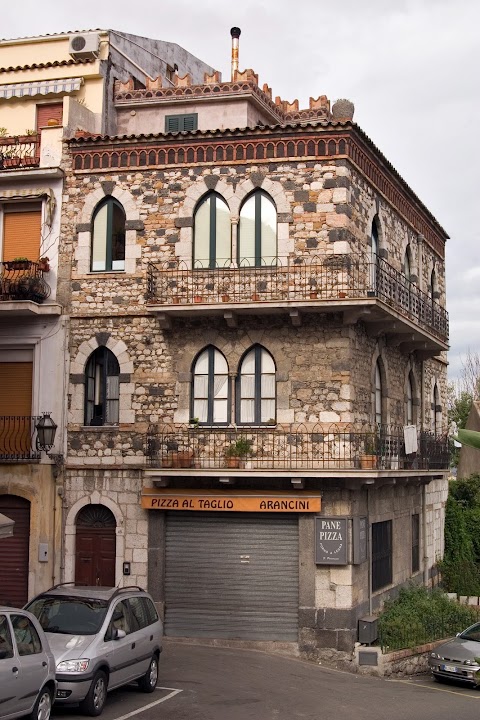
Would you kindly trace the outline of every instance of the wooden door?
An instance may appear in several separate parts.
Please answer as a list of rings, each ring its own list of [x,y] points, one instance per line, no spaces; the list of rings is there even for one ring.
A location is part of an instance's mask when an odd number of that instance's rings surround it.
[[[29,545],[30,531],[30,502],[23,498],[12,495],[0,495],[0,512],[15,521],[13,536],[0,539],[0,605],[8,605],[16,607],[23,607],[28,600]]]
[[[89,505],[81,510],[77,518],[76,539],[75,582],[77,584],[92,586],[104,586],[111,587],[115,586],[116,524],[113,514],[105,507],[101,505]]]

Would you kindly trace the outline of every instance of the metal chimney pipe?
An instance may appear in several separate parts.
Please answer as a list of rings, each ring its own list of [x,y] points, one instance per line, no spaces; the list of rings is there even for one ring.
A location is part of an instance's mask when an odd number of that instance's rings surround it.
[[[241,29],[237,27],[233,27],[230,31],[232,39],[231,69],[231,81],[234,82],[235,73],[238,69],[239,53],[239,38],[241,33]]]

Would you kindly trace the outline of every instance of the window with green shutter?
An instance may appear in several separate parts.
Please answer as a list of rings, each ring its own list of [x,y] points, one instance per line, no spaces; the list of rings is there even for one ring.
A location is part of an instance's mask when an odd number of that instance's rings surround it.
[[[198,113],[193,113],[191,114],[186,114],[166,116],[165,121],[165,131],[169,132],[190,131],[197,130],[198,126]]]

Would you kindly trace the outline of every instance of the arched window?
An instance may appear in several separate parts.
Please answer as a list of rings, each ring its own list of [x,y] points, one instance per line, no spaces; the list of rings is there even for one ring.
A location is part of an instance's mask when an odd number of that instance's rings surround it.
[[[248,265],[257,267],[261,265],[275,265],[277,254],[277,215],[276,208],[271,198],[263,190],[257,190],[248,197],[241,207],[240,212],[238,248],[238,265]]]
[[[383,422],[384,417],[383,408],[383,393],[382,376],[380,362],[378,359],[375,366],[374,381],[374,405],[375,423],[380,426]]]
[[[372,222],[371,236],[370,259],[370,283],[373,290],[376,290],[377,286],[377,271],[379,251],[379,237],[378,226],[376,218]]]
[[[199,203],[195,211],[194,220],[193,268],[208,268],[223,267],[231,263],[231,233],[230,212],[227,204],[219,194],[213,192],[206,195]]]
[[[229,401],[228,365],[222,353],[213,346],[209,346],[198,355],[193,366],[193,383],[191,407],[192,418],[197,418],[200,424],[226,424],[230,421]]]
[[[92,221],[92,237],[91,270],[96,272],[109,271],[119,271],[125,269],[125,228],[126,216],[122,205],[112,197],[108,197],[98,205],[94,213]]]
[[[405,277],[408,282],[411,282],[411,262],[409,248],[407,248],[405,252],[404,261],[404,265],[403,269]]]
[[[266,424],[270,421],[276,419],[276,372],[274,360],[268,351],[260,346],[255,346],[244,356],[241,362],[237,382],[237,423],[242,424]]]
[[[430,280],[429,293],[431,297],[432,303],[432,305],[435,301],[436,295],[436,284],[437,286],[435,269],[432,269]]]
[[[435,383],[433,392],[432,415],[432,429],[435,435],[441,434],[442,429],[442,410],[440,402],[440,396],[437,384]]]
[[[86,365],[85,380],[85,425],[112,425],[119,423],[119,383],[120,367],[117,359],[111,351],[102,346],[93,352]]]
[[[405,424],[410,425],[414,424],[413,401],[413,386],[414,388],[412,372],[410,371],[409,375],[408,375],[406,384],[405,403]]]

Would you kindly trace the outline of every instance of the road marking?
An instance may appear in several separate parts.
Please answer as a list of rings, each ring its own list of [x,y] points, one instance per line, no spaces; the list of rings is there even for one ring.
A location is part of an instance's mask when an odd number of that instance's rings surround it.
[[[476,695],[466,694],[454,690],[450,690],[434,685],[419,683],[415,681],[401,680],[393,680],[392,682],[405,684],[416,687],[421,687],[429,689],[433,691],[437,691],[455,695],[457,696],[466,697],[477,700],[480,700],[480,694]]]
[[[136,710],[121,716],[114,720],[126,720],[144,711],[153,707],[170,699],[182,691],[181,689],[177,689],[157,686],[155,690],[164,690],[171,691],[169,694],[156,701],[155,701]]]

